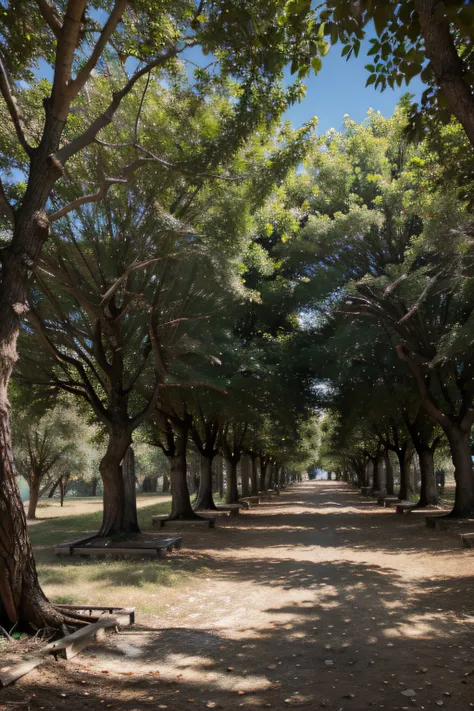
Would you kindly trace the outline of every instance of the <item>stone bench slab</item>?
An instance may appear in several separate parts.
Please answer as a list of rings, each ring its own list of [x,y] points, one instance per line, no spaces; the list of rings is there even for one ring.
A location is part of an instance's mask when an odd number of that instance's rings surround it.
[[[158,529],[166,526],[166,527],[177,530],[196,529],[206,529],[215,528],[216,518],[210,518],[182,519],[171,519],[165,515],[154,515],[152,518],[153,527]]]

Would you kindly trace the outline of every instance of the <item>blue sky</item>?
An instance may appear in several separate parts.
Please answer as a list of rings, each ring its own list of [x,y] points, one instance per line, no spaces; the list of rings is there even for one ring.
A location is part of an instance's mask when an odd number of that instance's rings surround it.
[[[304,82],[307,87],[307,94],[302,102],[293,106],[285,115],[296,128],[314,116],[319,118],[318,133],[322,133],[331,128],[340,129],[342,125],[344,114],[349,114],[354,121],[363,122],[369,108],[380,111],[384,116],[391,116],[399,98],[408,91],[419,98],[424,87],[418,77],[411,81],[408,87],[404,84],[394,90],[387,89],[382,93],[371,86],[366,88],[365,85],[368,75],[365,65],[370,61],[365,54],[370,45],[368,41],[363,42],[358,58],[353,57],[348,61],[340,56],[342,46],[338,45],[331,48],[327,56],[323,58],[323,66],[318,75],[307,77]]]
[[[408,87],[404,84],[395,90],[387,89],[383,93],[373,87],[365,87],[368,75],[365,65],[371,60],[365,54],[370,47],[369,36],[361,45],[361,49],[358,58],[352,56],[348,62],[341,55],[342,44],[331,48],[327,56],[323,58],[323,66],[316,77],[313,72],[303,81],[307,88],[306,97],[292,107],[284,114],[284,118],[290,120],[295,128],[314,117],[318,117],[318,133],[323,133],[332,128],[338,130],[342,127],[344,115],[349,114],[351,118],[357,122],[363,121],[370,107],[386,116],[391,115],[400,97],[408,91],[418,99],[423,90],[423,85],[419,78],[412,80]],[[208,64],[210,57],[204,57],[199,46],[185,52],[183,56],[201,66]],[[52,69],[44,62],[40,62],[38,76],[52,79]],[[194,67],[190,64],[189,69],[191,74]],[[288,80],[292,79],[288,70]]]

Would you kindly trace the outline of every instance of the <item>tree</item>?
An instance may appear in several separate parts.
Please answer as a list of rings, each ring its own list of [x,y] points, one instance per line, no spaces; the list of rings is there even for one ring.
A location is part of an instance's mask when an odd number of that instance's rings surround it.
[[[28,483],[30,491],[27,519],[36,519],[36,510],[41,487],[48,481],[50,486],[63,477],[65,469],[69,469],[73,459],[78,475],[84,466],[85,458],[80,437],[85,435],[85,429],[81,424],[80,415],[63,404],[58,404],[52,411],[42,412],[31,407],[20,415],[17,415],[14,421],[16,466],[18,471]]]
[[[183,2],[169,6],[146,5],[137,12],[126,0],[92,5],[85,0],[70,0],[65,6],[55,2],[32,0],[21,7],[7,7],[1,18],[0,89],[4,101],[3,112],[16,138],[12,152],[12,142],[7,140],[2,149],[3,178],[0,193],[2,212],[9,231],[7,243],[1,251],[0,312],[0,506],[3,521],[0,562],[0,592],[5,616],[12,622],[22,619],[35,625],[57,624],[61,617],[45,600],[38,585],[14,474],[9,415],[8,386],[14,363],[17,359],[16,346],[21,318],[27,310],[28,277],[48,239],[52,223],[85,204],[100,200],[111,186],[125,182],[149,157],[143,151],[130,163],[124,163],[114,177],[104,175],[97,188],[56,209],[50,207],[55,201],[55,189],[78,155],[90,149],[100,132],[117,118],[123,103],[155,71],[172,70],[178,57],[186,48],[197,45],[219,57],[222,73],[230,73],[256,95],[259,88],[271,86],[289,59],[297,64],[304,56],[315,56],[325,49],[324,40],[310,34],[311,26],[305,14],[264,3],[228,3],[224,6],[205,2],[198,4]],[[40,58],[47,61],[54,77],[43,101],[43,121],[28,123],[23,117],[22,85],[31,81],[32,71]],[[110,76],[102,106],[86,125],[73,121],[78,107],[87,103],[87,87],[90,76],[103,66]],[[15,186],[15,173],[10,171],[18,157],[26,179],[26,186]],[[237,113],[248,104],[249,94],[244,91]],[[31,29],[25,36],[23,20],[26,16]]]
[[[355,3],[350,0],[326,0],[320,13],[321,27],[334,45],[339,40],[343,45],[342,55],[349,59],[353,54],[357,56],[366,33],[368,24],[374,21],[377,37],[371,39],[370,62],[366,67],[369,73],[368,83],[380,88],[400,86],[405,79],[407,85],[414,76],[419,76],[428,85],[422,96],[422,115],[428,113],[434,121],[448,121],[451,115],[455,116],[463,126],[470,141],[474,146],[474,129],[473,30],[474,10],[471,3],[467,3],[462,0],[409,0],[389,2],[382,0],[365,0]]]

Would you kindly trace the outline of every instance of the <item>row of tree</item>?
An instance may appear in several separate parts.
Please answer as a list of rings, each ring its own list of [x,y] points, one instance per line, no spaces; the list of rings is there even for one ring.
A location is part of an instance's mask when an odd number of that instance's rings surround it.
[[[374,318],[378,335],[386,329],[403,339],[398,351],[414,376],[422,409],[443,428],[453,449],[463,512],[472,505],[472,473],[466,464],[471,418],[469,367],[457,359],[463,342],[467,353],[469,314],[462,299],[451,296],[460,284],[468,297],[469,241],[466,237],[466,210],[456,190],[462,168],[469,173],[470,147],[456,124],[453,129],[459,161],[441,160],[444,172],[436,175],[436,158],[408,161],[401,122],[389,149],[371,151],[366,128],[347,125],[343,134],[314,139],[312,124],[295,131],[278,122],[282,112],[305,92],[300,80],[312,69],[318,72],[330,42],[342,41],[347,58],[358,52],[367,27],[374,21],[378,37],[373,43],[369,82],[392,85],[420,73],[427,86],[421,110],[434,128],[451,112],[458,118],[472,142],[471,8],[466,3],[417,0],[401,3],[330,0],[314,8],[310,2],[198,2],[148,3],[29,0],[20,7],[9,4],[0,17],[0,89],[3,99],[0,132],[2,233],[0,295],[0,593],[3,617],[40,626],[61,624],[64,615],[46,600],[39,586],[18,490],[12,451],[8,388],[20,341],[19,382],[57,397],[61,391],[79,399],[101,428],[106,449],[99,466],[104,488],[103,534],[134,528],[133,495],[125,461],[134,434],[141,428],[169,454],[174,466],[173,515],[190,515],[184,473],[184,450],[189,438],[208,455],[213,436],[219,437],[231,471],[244,450],[270,458],[285,468],[306,457],[305,443],[314,441],[314,399],[336,411],[345,384],[330,365],[348,366],[357,358],[342,360],[336,347],[338,312]],[[460,313],[459,328],[441,332],[434,350],[426,327],[414,328],[422,309],[444,292],[442,314]],[[427,202],[438,216],[438,196],[451,222],[433,221],[440,229],[425,230]],[[385,235],[390,258],[369,245]],[[420,111],[409,109],[404,123],[417,129]],[[405,197],[407,219],[389,211],[399,201]],[[281,81],[287,64],[297,79],[286,89]],[[387,130],[380,118],[370,122],[373,138]],[[458,237],[451,252],[444,236],[455,225]],[[439,385],[431,375],[451,363]],[[433,254],[436,239],[442,249],[439,263]],[[307,171],[296,170],[307,155]]]

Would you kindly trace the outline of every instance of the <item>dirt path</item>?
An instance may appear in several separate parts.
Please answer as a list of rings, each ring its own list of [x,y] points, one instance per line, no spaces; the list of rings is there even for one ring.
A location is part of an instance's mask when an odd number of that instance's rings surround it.
[[[348,485],[324,482],[298,484],[277,499],[229,520],[217,530],[199,534],[191,548],[188,533],[183,554],[209,567],[209,577],[201,577],[178,589],[163,590],[165,614],[138,620],[150,630],[131,630],[109,638],[68,663],[53,664],[29,675],[14,688],[0,693],[0,710],[18,708],[17,701],[26,700],[30,709],[112,709],[118,711],[263,708],[284,709],[292,706],[349,710],[429,708],[464,709],[474,708],[474,594],[474,554],[461,549],[453,537],[428,531],[416,517],[400,517],[360,498]]]

